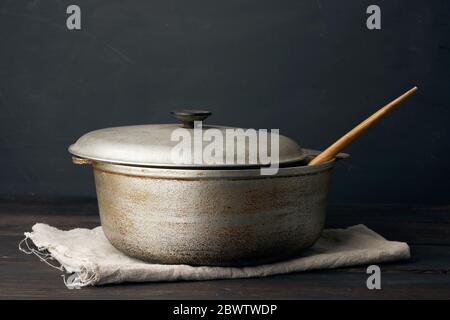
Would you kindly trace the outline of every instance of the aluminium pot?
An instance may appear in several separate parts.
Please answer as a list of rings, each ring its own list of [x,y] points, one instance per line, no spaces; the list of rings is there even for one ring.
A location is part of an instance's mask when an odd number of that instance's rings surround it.
[[[69,148],[75,163],[93,165],[101,223],[105,235],[114,247],[128,255],[151,263],[226,266],[238,266],[268,263],[296,256],[315,243],[320,236],[324,226],[331,171],[335,161],[315,166],[304,165],[319,152],[301,148],[287,137],[280,136],[280,168],[275,175],[261,175],[258,166],[246,164],[233,166],[189,165],[182,166],[169,161],[168,150],[174,146],[166,137],[175,128],[182,127],[192,130],[192,121],[202,117],[203,111],[180,111],[175,115],[184,123],[180,125],[153,125],[110,128],[91,132],[82,137]],[[347,155],[341,154],[336,158],[343,158]]]

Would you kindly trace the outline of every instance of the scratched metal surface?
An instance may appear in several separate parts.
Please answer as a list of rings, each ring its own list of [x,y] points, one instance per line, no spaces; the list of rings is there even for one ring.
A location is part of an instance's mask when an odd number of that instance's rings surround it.
[[[314,243],[320,235],[324,225],[332,163],[316,167],[281,168],[278,176],[263,178],[255,173],[259,170],[248,170],[254,174],[245,176],[246,170],[234,171],[235,176],[230,176],[230,171],[221,170],[180,170],[185,176],[174,177],[173,170],[122,166],[103,163],[93,164],[101,221],[106,236],[114,246],[130,255],[147,261],[165,263],[179,263],[195,265],[232,265],[257,264],[279,260],[298,254]]]

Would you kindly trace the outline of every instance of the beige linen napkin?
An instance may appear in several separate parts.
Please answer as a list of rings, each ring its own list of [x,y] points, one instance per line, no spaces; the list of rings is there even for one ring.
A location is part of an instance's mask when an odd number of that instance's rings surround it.
[[[326,269],[378,263],[410,258],[409,246],[405,243],[388,241],[362,224],[343,229],[326,229],[315,245],[299,257],[289,260],[265,265],[245,267],[211,267],[205,266],[197,267],[186,265],[172,265],[150,264],[127,256],[113,247],[106,238],[100,226],[93,229],[75,229],[67,231],[63,231],[45,224],[39,223],[34,225],[31,232],[25,232],[25,238],[18,247],[27,254],[35,254],[43,261],[71,275],[63,276],[66,286],[71,289],[85,286],[127,282],[169,281],[188,280],[203,280],[260,277],[317,269]],[[28,239],[33,241],[35,248],[29,243]],[[54,259],[60,264],[55,266]]]

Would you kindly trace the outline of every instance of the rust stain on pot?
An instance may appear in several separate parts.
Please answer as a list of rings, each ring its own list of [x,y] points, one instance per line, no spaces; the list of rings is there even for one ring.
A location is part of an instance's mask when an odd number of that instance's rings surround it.
[[[300,174],[292,176],[276,176],[269,179],[180,179],[140,176],[138,170],[129,175],[114,171],[114,166],[103,171],[94,166],[94,170],[102,225],[106,236],[115,247],[131,256],[151,262],[166,263],[181,263],[193,265],[247,265],[271,262],[297,254],[314,243],[321,233],[324,223],[329,179],[331,171],[327,169],[313,174]]]

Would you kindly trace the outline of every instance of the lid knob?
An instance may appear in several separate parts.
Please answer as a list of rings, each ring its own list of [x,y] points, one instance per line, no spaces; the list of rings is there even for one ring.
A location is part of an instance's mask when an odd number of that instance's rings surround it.
[[[170,112],[175,116],[176,120],[177,119],[182,123],[184,128],[194,128],[194,121],[202,121],[212,114],[211,112],[207,110],[185,109],[183,110],[175,110]]]

